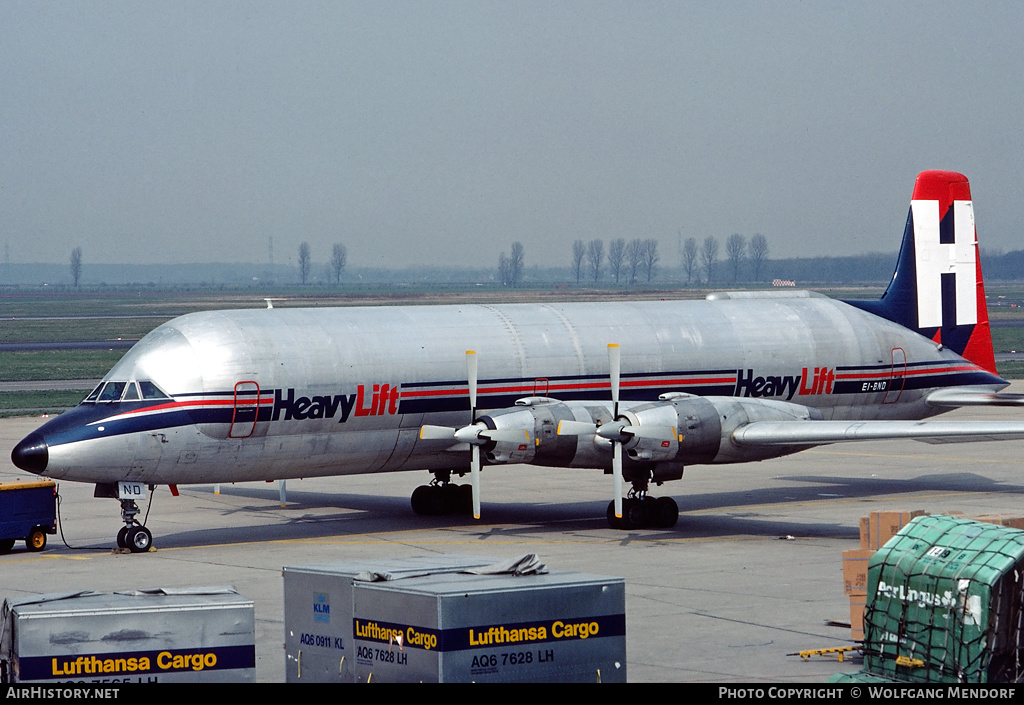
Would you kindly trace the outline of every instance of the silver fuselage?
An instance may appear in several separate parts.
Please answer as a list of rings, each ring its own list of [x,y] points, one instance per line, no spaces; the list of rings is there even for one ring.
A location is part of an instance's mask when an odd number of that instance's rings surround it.
[[[656,401],[661,393],[682,392],[706,398],[759,398],[809,407],[823,419],[918,419],[937,413],[923,399],[930,390],[949,386],[999,389],[1002,380],[914,332],[849,305],[818,295],[796,292],[783,296],[718,295],[702,301],[680,301],[237,310],[193,313],[165,323],[146,336],[108,373],[106,381],[151,381],[171,397],[160,401],[86,402],[40,429],[49,449],[47,476],[90,482],[140,480],[157,484],[186,484],[463,467],[468,455],[451,442],[419,439],[422,424],[461,426],[470,423],[465,352],[475,350],[479,363],[479,412],[514,408],[517,398],[540,397],[610,408],[608,343],[622,346],[622,407]],[[563,456],[568,466],[607,468],[607,453],[578,450]],[[698,462],[729,462],[752,459],[725,447]],[[528,441],[539,448],[550,440],[527,429]],[[585,444],[590,441],[560,438],[559,443]]]

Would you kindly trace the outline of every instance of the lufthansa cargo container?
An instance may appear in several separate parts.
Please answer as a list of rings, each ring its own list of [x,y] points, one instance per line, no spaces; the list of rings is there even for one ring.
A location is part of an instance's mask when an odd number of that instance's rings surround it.
[[[287,682],[355,682],[355,654],[352,649],[353,637],[353,584],[358,576],[368,577],[372,574],[393,579],[486,566],[501,560],[493,557],[446,554],[388,559],[330,563],[302,566],[285,566],[282,572],[284,584],[285,668]]]
[[[233,587],[208,587],[115,592],[111,593],[87,592],[44,595],[5,601],[0,616],[0,676],[9,683],[253,682],[255,671],[254,603],[238,594]]]
[[[383,582],[357,582],[353,589],[353,622],[356,681],[361,682],[626,682],[625,588],[623,578],[554,571],[540,575],[477,575],[450,573]]]

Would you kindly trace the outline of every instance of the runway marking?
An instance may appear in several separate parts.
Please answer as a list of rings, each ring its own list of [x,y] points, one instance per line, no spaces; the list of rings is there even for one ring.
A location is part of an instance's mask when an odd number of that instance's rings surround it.
[[[18,563],[61,559],[82,560],[88,560],[94,556],[58,554],[50,553],[52,554],[42,555],[34,554],[30,555],[20,554],[9,554],[4,558],[0,558],[0,564],[11,563]]]

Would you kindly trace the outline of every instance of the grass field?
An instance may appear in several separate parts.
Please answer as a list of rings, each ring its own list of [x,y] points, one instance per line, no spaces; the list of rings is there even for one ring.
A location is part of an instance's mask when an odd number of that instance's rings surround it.
[[[0,381],[56,380],[73,379],[101,379],[124,353],[124,350],[99,351],[69,351],[59,350],[52,351],[12,352],[0,351]]]
[[[510,291],[481,290],[431,291],[387,290],[375,287],[362,291],[287,291],[280,295],[245,290],[222,292],[155,291],[25,292],[4,292],[0,316],[0,339],[1,343],[126,339],[137,339],[171,317],[194,311],[224,308],[265,307],[264,296],[273,297],[275,307],[522,302],[683,299],[702,298],[707,292],[693,289],[636,291],[551,288]],[[121,350],[76,351],[0,352],[0,381],[98,379],[124,354]],[[990,311],[993,321],[1020,321],[1022,326],[992,328],[995,352],[1024,351],[1024,289],[1020,285],[1004,286],[988,284]],[[882,292],[879,288],[829,289],[821,292],[838,299],[875,299]],[[1024,378],[1024,362],[998,363],[999,373],[1008,379]]]
[[[160,324],[171,318],[160,316],[158,317],[98,319],[99,318],[72,318],[64,319],[50,318],[38,320],[10,320],[0,321],[0,343],[103,340],[138,339]]]
[[[13,415],[40,414],[48,413],[55,414],[76,405],[87,395],[89,390],[22,391],[6,392],[0,395],[0,417]]]

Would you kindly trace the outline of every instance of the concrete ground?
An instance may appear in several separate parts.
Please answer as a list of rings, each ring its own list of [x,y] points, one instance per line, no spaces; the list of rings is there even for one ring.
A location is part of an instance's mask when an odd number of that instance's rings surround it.
[[[1024,513],[1024,442],[930,445],[911,441],[834,445],[759,464],[688,468],[685,477],[654,492],[673,496],[680,505],[680,520],[673,530],[614,531],[605,522],[611,480],[599,473],[514,466],[484,469],[482,520],[418,517],[409,508],[411,490],[430,479],[427,472],[287,481],[287,506],[279,505],[277,484],[253,483],[223,486],[218,496],[210,486],[183,487],[177,499],[162,487],[154,493],[147,523],[155,537],[155,552],[131,555],[112,552],[120,522],[117,501],[92,498],[92,486],[61,482],[61,530],[43,553],[26,553],[21,543],[0,559],[0,599],[76,589],[108,590],[160,586],[234,585],[256,603],[257,681],[284,681],[282,566],[447,553],[511,556],[535,552],[552,568],[626,577],[628,678],[632,682],[819,682],[836,672],[858,670],[858,663],[820,659],[805,661],[791,654],[800,650],[851,645],[849,630],[829,623],[849,621],[848,602],[843,590],[840,553],[858,546],[858,519],[876,509],[923,509],[933,513],[955,510],[969,514]],[[0,482],[26,476],[9,462],[9,448],[44,420],[32,418],[0,419]],[[1024,418],[1024,410],[960,410],[946,418]]]

